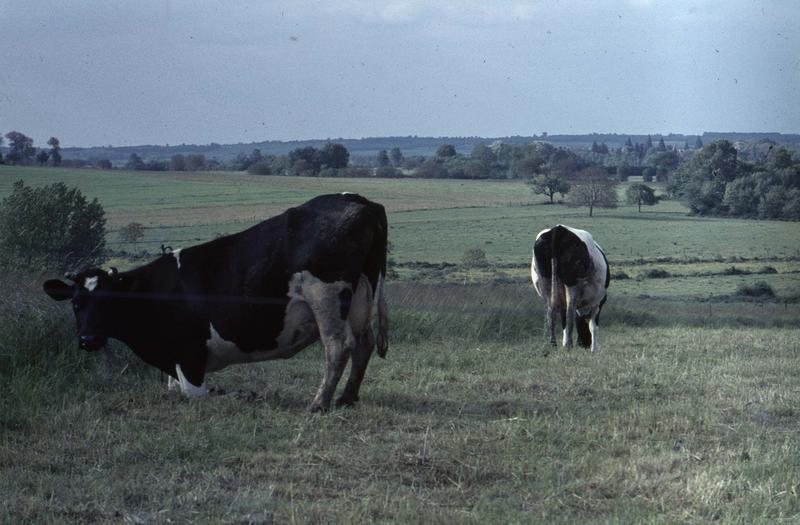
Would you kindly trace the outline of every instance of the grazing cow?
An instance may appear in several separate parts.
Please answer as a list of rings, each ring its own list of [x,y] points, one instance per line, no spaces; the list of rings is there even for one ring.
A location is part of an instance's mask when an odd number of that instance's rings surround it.
[[[538,234],[534,244],[531,271],[533,283],[537,292],[544,300],[547,312],[546,325],[551,345],[556,346],[555,329],[556,314],[560,312],[563,331],[563,346],[571,349],[573,325],[577,324],[578,344],[584,347],[590,347],[592,352],[599,351],[598,335],[599,315],[605,301],[610,279],[609,266],[604,253],[588,232],[558,224],[554,228],[543,230]]]
[[[171,376],[170,387],[176,384],[190,397],[206,395],[205,374],[233,364],[289,358],[318,339],[325,347],[325,376],[309,408],[314,411],[326,410],[349,357],[352,361],[350,376],[336,405],[351,405],[358,400],[359,389],[375,343],[371,325],[373,302],[377,301],[378,321],[377,350],[381,358],[386,355],[388,322],[386,302],[383,290],[387,256],[387,222],[384,207],[352,193],[320,196],[236,234],[221,237],[206,243],[167,253],[147,265],[125,272],[93,268],[67,276],[74,284],[52,279],[43,284],[45,292],[55,300],[72,299],[81,349],[100,350],[111,337],[126,343],[140,358]]]

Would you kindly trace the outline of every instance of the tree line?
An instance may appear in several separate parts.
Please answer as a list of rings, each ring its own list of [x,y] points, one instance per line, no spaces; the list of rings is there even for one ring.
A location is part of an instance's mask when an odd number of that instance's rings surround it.
[[[4,139],[8,141],[8,149],[5,158],[0,150],[0,164],[21,165],[30,165],[35,163],[41,166],[45,165],[60,166],[62,162],[61,148],[59,139],[55,137],[51,137],[47,142],[49,149],[35,148],[33,139],[18,131],[9,131],[4,137],[0,134],[0,147],[3,147]]]
[[[774,143],[768,145],[767,153],[753,161],[740,159],[739,150],[728,140],[717,140],[707,145],[677,167],[667,185],[668,195],[685,201],[692,213],[702,215],[770,219],[800,220],[800,158],[789,150]]]

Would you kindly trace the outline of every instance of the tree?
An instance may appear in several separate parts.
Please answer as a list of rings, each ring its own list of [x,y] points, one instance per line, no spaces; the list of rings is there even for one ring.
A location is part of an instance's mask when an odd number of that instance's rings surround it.
[[[99,169],[109,170],[113,168],[113,166],[110,160],[108,159],[98,159],[100,160],[95,161],[95,167]]]
[[[193,171],[198,171],[206,168],[206,160],[204,154],[190,154],[186,156],[186,165],[187,169]]]
[[[389,156],[394,167],[396,168],[400,167],[403,161],[403,155],[401,151],[398,147],[394,147],[389,151]]]
[[[667,151],[667,150],[663,137],[660,137],[657,145],[656,150],[660,152],[664,152]]]
[[[49,156],[54,166],[60,166],[62,158],[60,152],[61,148],[59,139],[55,137],[51,137],[47,142],[47,143],[51,148]]]
[[[120,228],[118,235],[121,241],[123,242],[135,244],[144,236],[144,226],[138,222],[131,222]]]
[[[380,168],[389,166],[391,162],[389,155],[385,149],[381,149],[377,155],[376,162],[378,167]]]
[[[0,203],[0,258],[4,258],[7,263],[20,264],[29,268],[34,267],[70,270],[83,266],[100,264],[105,258],[105,216],[103,208],[96,199],[88,201],[77,188],[70,188],[61,182],[36,188],[26,187],[23,181],[16,181],[11,194]]]
[[[445,159],[453,157],[457,154],[456,150],[454,146],[450,144],[442,144],[437,147],[436,153],[436,157],[440,159]]]
[[[132,153],[129,157],[128,162],[124,165],[125,169],[130,170],[142,170],[145,168],[145,164],[141,157],[137,153]]]
[[[607,208],[616,208],[617,204],[616,181],[610,178],[602,168],[596,167],[589,167],[580,171],[574,181],[571,182],[571,188],[568,194],[568,200],[570,204],[589,208],[589,217],[593,216],[593,209],[596,207]]]
[[[335,169],[343,169],[348,166],[350,154],[346,147],[340,144],[328,142],[321,151],[320,160],[320,164]]]
[[[695,149],[701,149],[703,146],[703,142],[700,137],[701,136],[697,136],[694,146]]]
[[[645,151],[647,151],[653,148],[653,146],[652,139],[650,135],[648,135],[647,138],[645,145]]]
[[[550,203],[554,203],[554,195],[559,192],[563,197],[570,189],[570,185],[560,176],[554,173],[539,174],[525,182],[534,194],[541,194],[549,197]]]
[[[170,171],[186,171],[186,160],[183,154],[174,154],[170,159],[170,168],[169,166]]]
[[[43,166],[48,162],[50,155],[46,150],[40,149],[36,156],[36,160],[40,166]]]
[[[33,146],[33,140],[22,133],[15,131],[11,131],[5,135],[9,142],[9,146],[10,150],[6,158],[6,160],[13,164],[25,164],[31,159],[32,159],[35,153],[35,149]]]
[[[633,184],[626,189],[626,199],[629,204],[636,204],[638,207],[638,211],[641,212],[641,207],[643,204],[648,206],[655,205],[659,199],[655,194],[654,189],[644,184],[640,184]]]

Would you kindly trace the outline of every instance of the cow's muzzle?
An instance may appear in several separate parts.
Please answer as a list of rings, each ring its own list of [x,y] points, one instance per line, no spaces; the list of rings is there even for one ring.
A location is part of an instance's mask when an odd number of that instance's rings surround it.
[[[84,350],[91,352],[101,350],[105,346],[107,342],[107,338],[103,336],[89,335],[85,336],[79,336],[79,347]]]

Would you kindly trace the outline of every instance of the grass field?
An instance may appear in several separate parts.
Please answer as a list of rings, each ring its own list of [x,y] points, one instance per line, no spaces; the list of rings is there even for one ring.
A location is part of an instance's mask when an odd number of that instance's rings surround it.
[[[104,355],[78,352],[68,308],[47,301],[39,291],[41,277],[9,273],[0,288],[0,522],[252,523],[449,522],[600,523],[795,523],[800,521],[800,342],[800,233],[796,223],[695,218],[678,203],[665,202],[639,213],[628,205],[587,217],[585,210],[545,205],[518,182],[279,178],[213,173],[180,175],[0,167],[0,198],[8,193],[14,179],[37,185],[62,180],[101,200],[108,214],[112,242],[118,227],[134,220],[148,225],[146,240],[132,248],[152,250],[162,242],[186,245],[237,229],[322,192],[356,191],[387,205],[398,278],[389,283],[391,342],[388,358],[370,363],[358,408],[314,416],[304,412],[322,376],[322,348],[315,344],[293,360],[228,368],[209,379],[232,394],[195,403],[168,392],[157,374],[117,343]],[[589,229],[608,254],[614,272],[625,272],[631,278],[612,281],[609,301],[602,314],[601,353],[551,351],[542,344],[543,311],[527,277],[531,243],[537,231],[559,222]],[[777,300],[744,300],[735,289],[764,280],[776,291]],[[459,266],[464,249],[484,248],[491,266],[469,271]],[[666,272],[662,278],[648,277],[654,268]]]

